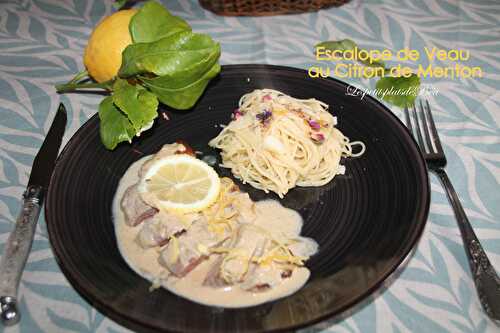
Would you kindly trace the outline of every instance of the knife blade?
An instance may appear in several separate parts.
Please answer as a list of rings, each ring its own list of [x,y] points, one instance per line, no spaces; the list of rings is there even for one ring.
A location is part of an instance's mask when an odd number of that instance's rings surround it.
[[[59,106],[49,131],[33,163],[28,185],[23,195],[23,203],[14,228],[8,238],[0,264],[0,317],[3,325],[8,326],[16,324],[20,318],[20,314],[17,308],[17,292],[22,273],[31,248],[41,207],[43,203],[44,195],[48,187],[66,127],[67,113],[62,102]]]

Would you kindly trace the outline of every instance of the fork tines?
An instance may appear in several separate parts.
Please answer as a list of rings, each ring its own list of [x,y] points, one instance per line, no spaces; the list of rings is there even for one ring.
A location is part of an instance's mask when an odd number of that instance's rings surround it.
[[[426,99],[425,106],[420,100],[417,107],[414,103],[410,108],[406,107],[404,109],[405,116],[408,129],[417,140],[422,152],[428,154],[443,154],[443,151],[435,124],[432,115],[429,103]]]

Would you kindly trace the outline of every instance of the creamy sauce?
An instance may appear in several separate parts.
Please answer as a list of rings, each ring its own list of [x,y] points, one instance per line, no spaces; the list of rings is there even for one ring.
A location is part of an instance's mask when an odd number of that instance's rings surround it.
[[[113,214],[116,234],[120,252],[127,263],[136,273],[152,282],[154,286],[161,286],[178,295],[198,303],[208,305],[232,308],[237,307],[245,307],[259,304],[287,296],[295,292],[305,284],[311,274],[306,267],[296,267],[290,277],[283,279],[281,283],[264,291],[254,292],[244,290],[237,285],[216,288],[202,285],[202,284],[217,257],[213,255],[195,268],[183,278],[177,278],[169,274],[168,270],[159,264],[158,260],[162,248],[158,247],[144,249],[136,240],[141,229],[141,225],[133,227],[126,223],[124,214],[120,206],[120,202],[126,189],[139,180],[139,171],[144,162],[151,157],[145,157],[131,165],[119,183],[113,202]],[[278,231],[290,238],[299,237],[302,224],[302,219],[298,213],[293,210],[283,207],[279,202],[272,200],[256,202],[256,218],[252,224]],[[312,242],[313,249],[318,245]]]

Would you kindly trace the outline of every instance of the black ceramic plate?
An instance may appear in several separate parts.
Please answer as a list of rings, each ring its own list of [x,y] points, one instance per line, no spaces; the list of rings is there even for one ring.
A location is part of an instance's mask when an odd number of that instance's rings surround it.
[[[399,120],[385,107],[369,96],[362,98],[346,95],[347,84],[331,79],[310,79],[304,70],[266,65],[224,65],[219,77],[212,82],[192,111],[180,112],[164,109],[170,120],[160,116],[152,129],[131,144],[123,144],[113,151],[106,150],[100,142],[98,116],[94,116],[82,126],[66,146],[58,161],[48,193],[45,211],[51,245],[61,269],[75,289],[90,303],[107,316],[130,328],[141,331],[229,332],[289,330],[314,323],[340,313],[372,293],[398,266],[416,243],[424,227],[429,208],[429,186],[425,164],[414,141]],[[205,154],[219,155],[207,147],[207,142],[222,130],[218,125],[228,123],[240,96],[257,88],[274,88],[298,98],[313,97],[329,104],[332,112],[338,117],[340,131],[353,140],[362,140],[366,145],[366,152],[363,156],[346,160],[347,174],[336,177],[331,183],[319,188],[295,188],[287,194],[282,204],[298,211],[305,220],[303,235],[315,238],[321,250],[306,263],[313,273],[307,284],[294,295],[258,306],[240,309],[226,309],[203,306],[178,297],[164,289],[149,292],[150,283],[133,272],[121,257],[117,247],[111,216],[112,199],[120,179],[130,164],[144,155],[156,152],[163,145],[181,138]],[[276,196],[242,186],[256,200]],[[229,175],[226,170],[217,170],[222,174]]]

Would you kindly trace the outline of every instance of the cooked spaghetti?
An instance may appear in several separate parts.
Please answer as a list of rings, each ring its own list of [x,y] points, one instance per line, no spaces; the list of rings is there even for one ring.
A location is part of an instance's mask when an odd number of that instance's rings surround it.
[[[351,157],[363,155],[366,146],[360,141],[351,142],[335,127],[337,120],[328,110],[328,104],[314,99],[296,99],[276,90],[262,89],[243,95],[239,102],[239,106],[232,114],[232,121],[224,127],[220,134],[210,141],[209,145],[221,149],[222,166],[231,169],[233,174],[242,181],[266,192],[273,191],[282,198],[294,186],[321,186],[329,182],[337,175],[345,173],[345,167],[340,164],[342,157]],[[359,152],[353,153],[353,146],[360,146]]]

